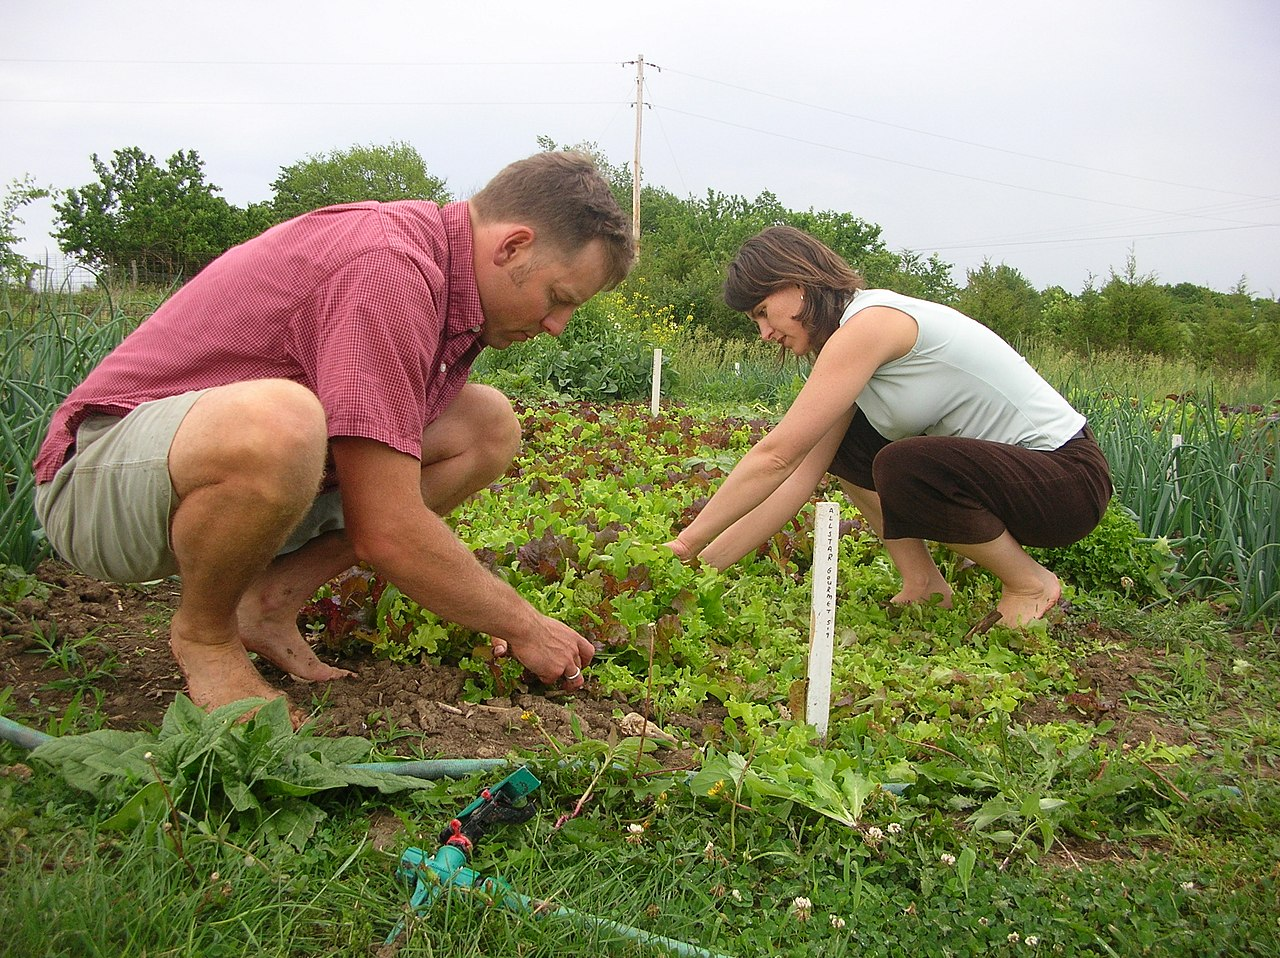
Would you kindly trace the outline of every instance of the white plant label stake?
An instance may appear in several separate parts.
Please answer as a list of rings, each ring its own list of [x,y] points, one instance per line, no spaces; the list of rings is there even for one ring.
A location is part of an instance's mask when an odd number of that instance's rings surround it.
[[[805,721],[814,726],[820,739],[827,737],[831,695],[837,572],[837,553],[839,529],[839,507],[835,502],[817,503],[812,582],[811,627]]]
[[[661,387],[662,348],[654,348],[650,409],[652,417],[658,415]]]

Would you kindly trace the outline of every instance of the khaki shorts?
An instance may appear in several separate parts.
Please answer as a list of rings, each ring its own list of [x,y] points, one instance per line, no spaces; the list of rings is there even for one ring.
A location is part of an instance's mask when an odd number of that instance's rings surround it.
[[[169,534],[177,501],[168,470],[168,453],[180,424],[204,390],[142,404],[126,416],[90,415],[78,428],[74,453],[49,482],[35,487],[35,510],[53,549],[64,560],[84,574],[109,582],[143,582],[179,573]],[[316,536],[344,527],[340,494],[335,490],[319,495],[308,514],[282,547],[281,554],[296,550]]]

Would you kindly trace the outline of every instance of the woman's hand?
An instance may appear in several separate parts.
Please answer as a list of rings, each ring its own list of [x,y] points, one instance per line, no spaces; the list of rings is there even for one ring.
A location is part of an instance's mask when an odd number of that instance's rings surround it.
[[[687,546],[678,537],[664,544],[670,549],[682,563],[688,564],[694,561],[696,557]]]

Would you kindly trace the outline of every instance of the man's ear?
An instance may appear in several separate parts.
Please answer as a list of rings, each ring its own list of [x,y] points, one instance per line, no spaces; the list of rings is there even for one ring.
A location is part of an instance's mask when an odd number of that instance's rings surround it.
[[[535,231],[529,227],[521,225],[512,225],[499,234],[497,242],[494,247],[493,262],[495,266],[507,266],[522,254],[527,254],[535,238]]]

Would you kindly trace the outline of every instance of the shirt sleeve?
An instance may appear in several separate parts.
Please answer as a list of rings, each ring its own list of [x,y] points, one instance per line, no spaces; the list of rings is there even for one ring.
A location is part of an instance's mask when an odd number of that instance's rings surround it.
[[[443,338],[443,319],[428,279],[416,262],[393,250],[377,250],[352,259],[318,287],[315,299],[313,344],[316,392],[325,411],[329,437],[350,436],[372,439],[420,459],[422,435],[426,420],[426,390],[435,369]]]

